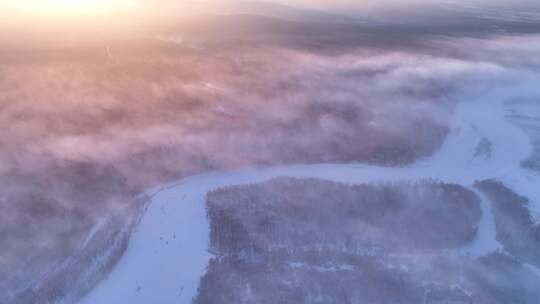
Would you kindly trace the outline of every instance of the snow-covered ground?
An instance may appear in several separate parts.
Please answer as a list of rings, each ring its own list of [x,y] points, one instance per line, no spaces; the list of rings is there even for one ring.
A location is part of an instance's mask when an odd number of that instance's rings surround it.
[[[505,93],[494,91],[492,95],[480,97],[466,96],[456,109],[452,129],[444,145],[437,154],[408,167],[392,168],[360,164],[339,164],[299,165],[260,169],[251,169],[232,172],[215,172],[196,176],[149,191],[153,196],[153,201],[130,240],[128,250],[110,275],[82,300],[80,304],[115,304],[119,303],[142,304],[153,303],[168,304],[189,303],[196,294],[200,277],[204,274],[210,255],[207,251],[209,226],[205,210],[205,195],[213,189],[228,186],[262,182],[276,177],[285,176],[303,178],[317,178],[354,184],[403,180],[436,179],[465,186],[478,193],[482,201],[483,218],[480,223],[478,236],[468,248],[464,248],[458,253],[480,256],[502,247],[495,239],[495,226],[490,204],[485,197],[473,188],[474,181],[497,178],[521,194],[533,199],[530,207],[537,213],[540,209],[540,173],[521,168],[520,163],[532,153],[531,141],[527,134],[506,119]],[[535,106],[540,107],[540,101]]]

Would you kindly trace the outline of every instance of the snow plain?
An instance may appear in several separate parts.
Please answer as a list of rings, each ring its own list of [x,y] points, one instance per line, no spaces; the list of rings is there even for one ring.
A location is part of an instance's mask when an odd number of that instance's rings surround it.
[[[458,250],[457,254],[469,254],[473,256],[481,256],[501,248],[495,237],[495,226],[490,203],[473,186],[476,181],[496,178],[520,194],[531,198],[531,212],[540,213],[540,173],[523,169],[520,163],[534,151],[530,139],[524,131],[506,119],[508,110],[504,101],[510,96],[496,90],[489,96],[465,96],[455,110],[451,132],[440,150],[433,156],[406,167],[393,168],[359,164],[340,164],[298,165],[227,172],[214,172],[191,177],[148,192],[154,199],[130,240],[128,249],[110,275],[82,300],[79,304],[115,304],[119,303],[142,304],[153,303],[168,304],[189,303],[196,294],[200,278],[204,274],[211,255],[207,251],[209,228],[205,207],[205,197],[209,191],[222,187],[262,182],[277,177],[317,178],[352,184],[433,179],[465,186],[479,194],[483,215],[476,238],[468,247]],[[482,142],[489,143],[489,152],[479,156],[477,151]],[[540,108],[540,101],[532,106]]]

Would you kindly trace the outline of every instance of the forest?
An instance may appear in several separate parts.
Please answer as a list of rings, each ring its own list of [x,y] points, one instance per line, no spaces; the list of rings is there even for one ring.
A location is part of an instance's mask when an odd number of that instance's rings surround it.
[[[480,258],[452,254],[452,250],[463,246],[473,240],[481,213],[478,198],[475,193],[463,187],[431,180],[415,182],[400,182],[364,185],[349,185],[313,179],[278,178],[265,183],[219,189],[207,194],[207,207],[211,228],[209,248],[214,256],[201,282],[195,304],[228,302],[233,303],[477,303],[487,304],[506,303],[510,299],[520,299],[524,303],[533,303],[540,292],[534,287],[540,280],[516,258],[502,252],[496,252]]]

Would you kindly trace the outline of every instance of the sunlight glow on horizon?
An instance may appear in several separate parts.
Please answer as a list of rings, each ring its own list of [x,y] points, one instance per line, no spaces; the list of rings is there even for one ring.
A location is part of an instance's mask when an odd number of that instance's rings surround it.
[[[142,29],[160,21],[150,1],[142,0],[0,0],[0,12],[6,17],[0,18],[0,33],[6,33],[12,37],[32,35],[39,38],[48,39],[65,33],[87,35],[94,33],[109,34],[117,34],[130,29]]]
[[[175,22],[181,18],[206,12],[214,11],[214,3],[222,0],[153,1],[147,0],[0,0],[0,31],[28,31],[39,32],[45,30],[55,29],[73,31],[81,29],[91,30],[99,28],[114,31],[129,28],[147,28],[170,22]]]
[[[0,8],[7,9],[17,12],[24,13],[29,13],[35,15],[57,15],[80,14],[109,13],[120,10],[133,8],[139,2],[136,0],[16,0],[12,1],[0,1]]]

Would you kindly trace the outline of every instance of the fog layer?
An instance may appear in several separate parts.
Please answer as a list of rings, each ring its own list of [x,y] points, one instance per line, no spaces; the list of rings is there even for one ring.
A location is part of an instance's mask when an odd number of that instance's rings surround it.
[[[327,23],[325,18],[280,19],[252,14],[203,17],[171,24],[158,30],[137,32],[125,31],[118,35],[79,36],[79,29],[68,35],[25,35],[3,26],[0,50],[0,223],[0,302],[12,302],[22,294],[55,299],[64,291],[44,289],[32,278],[47,278],[69,257],[81,251],[92,237],[108,239],[138,216],[132,205],[141,191],[157,184],[202,172],[235,168],[297,163],[358,162],[401,167],[434,153],[444,141],[454,104],[465,96],[481,96],[499,88],[494,94],[506,94],[516,98],[536,96],[533,89],[538,77],[540,42],[536,35],[506,35],[482,28],[466,35],[470,27],[457,29],[441,27],[436,32],[410,30],[396,31],[395,27],[361,27],[357,24]],[[535,24],[521,21],[506,28],[516,33],[535,32]],[[109,230],[96,228],[100,223],[125,219]]]

